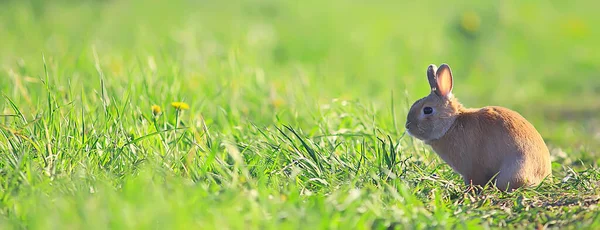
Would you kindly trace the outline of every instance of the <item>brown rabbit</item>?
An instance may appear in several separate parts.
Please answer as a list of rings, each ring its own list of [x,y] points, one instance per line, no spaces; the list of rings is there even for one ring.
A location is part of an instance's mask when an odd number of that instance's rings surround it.
[[[464,108],[452,94],[453,84],[452,72],[448,65],[443,64],[438,68],[432,64],[427,68],[427,77],[432,90],[429,95],[416,101],[410,109],[405,127],[410,135],[423,141],[432,147],[435,152],[457,172],[461,174],[465,183],[484,186],[493,178],[497,188],[504,191],[511,190],[524,186],[536,186],[546,177],[551,175],[551,165],[548,148],[534,126],[518,113],[503,107],[491,106],[478,109]]]

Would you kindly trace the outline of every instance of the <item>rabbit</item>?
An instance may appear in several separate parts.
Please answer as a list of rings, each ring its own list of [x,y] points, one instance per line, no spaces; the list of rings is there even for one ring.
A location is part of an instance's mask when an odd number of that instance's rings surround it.
[[[512,110],[497,106],[491,106],[480,108],[466,108],[452,95],[453,83],[453,78],[451,69],[447,64],[443,64],[438,68],[432,63],[427,70],[427,76],[431,90],[429,95],[418,100],[412,105],[408,113],[405,127],[408,134],[413,137],[423,141],[433,149],[453,170],[461,175],[466,184],[483,186],[489,183],[504,191],[512,191],[520,187],[533,186],[539,185],[544,178],[551,176],[551,164],[549,151],[543,139],[534,126],[518,113]]]

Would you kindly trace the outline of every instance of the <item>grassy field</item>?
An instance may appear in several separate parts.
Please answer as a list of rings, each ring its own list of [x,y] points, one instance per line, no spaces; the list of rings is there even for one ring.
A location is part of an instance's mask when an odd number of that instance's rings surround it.
[[[466,1],[462,3],[406,1],[224,1],[145,0],[118,1],[14,0],[0,3],[0,229],[387,229],[440,229],[521,228],[600,229],[600,213],[597,207],[600,188],[600,44],[600,18],[593,1],[575,4],[565,1]],[[518,111],[537,127],[551,150],[554,177],[538,187],[505,194],[490,190],[480,194],[468,193],[460,178],[424,144],[404,134],[405,115],[411,103],[429,92],[424,70],[430,64],[449,63],[455,76],[454,94],[467,106],[501,105]],[[174,109],[173,102],[185,102],[190,108]]]

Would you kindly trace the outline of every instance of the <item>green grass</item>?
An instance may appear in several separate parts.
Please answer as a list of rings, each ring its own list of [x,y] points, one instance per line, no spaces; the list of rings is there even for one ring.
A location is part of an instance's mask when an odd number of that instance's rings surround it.
[[[340,1],[170,1],[2,1],[0,5],[0,229],[336,229],[521,228],[597,229],[600,225],[598,209],[600,129],[600,62],[600,18],[593,1],[575,4],[557,1],[450,2]],[[504,194],[489,189],[478,195],[467,191],[459,177],[421,142],[404,135],[403,125],[409,104],[428,93],[425,69],[430,64],[449,63],[455,76],[455,94],[468,106],[502,105],[520,112],[537,127],[551,150],[554,177],[538,187]],[[179,101],[189,104],[191,109],[177,112],[170,104]],[[154,117],[151,105],[160,105],[163,113]]]

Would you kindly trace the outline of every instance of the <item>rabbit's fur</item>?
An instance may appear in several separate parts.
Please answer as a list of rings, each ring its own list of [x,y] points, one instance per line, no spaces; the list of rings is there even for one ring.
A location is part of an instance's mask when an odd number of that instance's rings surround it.
[[[406,130],[410,135],[423,141],[432,147],[435,152],[457,172],[461,174],[465,183],[484,186],[494,177],[495,186],[503,191],[515,189],[522,186],[534,186],[539,184],[543,179],[551,174],[551,165],[548,148],[534,126],[518,113],[503,107],[491,106],[478,109],[464,108],[452,94],[453,83],[452,74],[449,65],[443,64],[438,68],[433,64],[428,67],[427,74],[431,90],[429,95],[416,101],[411,107],[407,117]]]

